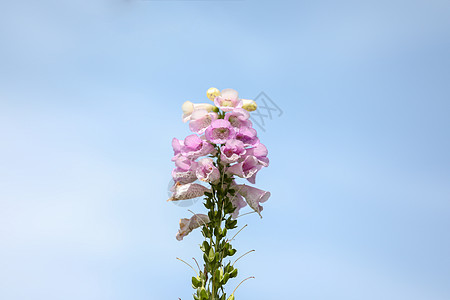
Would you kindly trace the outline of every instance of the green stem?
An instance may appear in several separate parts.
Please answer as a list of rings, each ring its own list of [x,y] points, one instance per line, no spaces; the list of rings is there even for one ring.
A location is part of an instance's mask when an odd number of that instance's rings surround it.
[[[230,208],[232,199],[229,198],[229,190],[233,178],[225,174],[227,165],[222,164],[220,157],[220,146],[215,146],[217,151],[214,157],[216,158],[215,165],[218,169],[220,174],[220,181],[211,185],[211,193],[207,195],[205,204],[209,210],[210,222],[204,225],[205,244],[210,244],[208,249],[202,248],[204,251],[205,266],[203,276],[205,282],[201,284],[207,289],[207,293],[209,300],[215,300],[224,299],[226,296],[224,289],[224,283],[217,276],[216,271],[223,272],[225,278],[232,278],[237,275],[235,271],[233,277],[229,277],[234,268],[229,265],[225,268],[223,262],[225,257],[234,255],[236,250],[232,249],[230,242],[232,240],[227,240],[225,230],[236,228],[236,223],[231,223],[232,228],[228,225],[231,219],[231,215],[233,212]],[[196,297],[203,300],[206,299],[204,295],[200,298],[198,293]],[[214,254],[214,259],[210,259],[212,254]],[[235,252],[230,254],[231,249]],[[225,220],[224,229],[222,225]]]

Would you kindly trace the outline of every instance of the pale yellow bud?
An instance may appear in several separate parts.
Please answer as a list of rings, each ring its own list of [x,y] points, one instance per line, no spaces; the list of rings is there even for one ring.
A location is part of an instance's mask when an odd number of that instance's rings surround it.
[[[217,88],[213,87],[212,87],[207,90],[207,95],[208,99],[211,99],[209,100],[214,101],[215,98],[221,94],[219,90]]]
[[[243,106],[241,107],[250,112],[253,111],[255,111],[257,109],[257,105],[255,101],[254,100],[242,99],[243,105]]]
[[[191,114],[193,112],[194,108],[194,104],[192,102],[188,101],[187,101],[183,103],[182,108],[183,114]]]

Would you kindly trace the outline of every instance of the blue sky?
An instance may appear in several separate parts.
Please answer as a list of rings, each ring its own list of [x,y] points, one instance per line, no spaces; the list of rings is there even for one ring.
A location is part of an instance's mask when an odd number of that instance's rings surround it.
[[[257,187],[272,191],[261,221],[256,215],[243,216],[240,223],[249,225],[239,236],[235,246],[243,253],[253,248],[257,251],[239,261],[240,279],[253,275],[257,278],[244,284],[236,294],[237,299],[434,300],[450,299],[450,157],[450,55],[450,4],[446,1],[136,1],[47,1],[0,1],[0,265],[0,298],[5,300],[28,299],[106,299],[190,299],[190,269],[174,259],[200,257],[197,245],[201,237],[197,231],[181,242],[174,240],[179,218],[190,216],[186,209],[166,202],[171,169],[171,137],[182,138],[190,132],[180,118],[183,101],[206,102],[205,91],[211,86],[237,89],[243,98],[253,98],[263,90],[284,112],[268,121],[259,138],[268,146],[272,165],[258,174]],[[198,203],[188,208],[200,213],[203,207]]]

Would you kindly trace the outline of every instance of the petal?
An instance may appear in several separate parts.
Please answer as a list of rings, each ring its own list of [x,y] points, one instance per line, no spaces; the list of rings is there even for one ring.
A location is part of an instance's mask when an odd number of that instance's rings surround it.
[[[190,130],[197,133],[198,134],[203,134],[206,129],[210,126],[213,120],[217,119],[217,117],[218,117],[216,113],[209,113],[204,110],[203,110],[198,113],[194,112],[191,117],[191,122],[190,120],[189,126]]]
[[[257,109],[257,105],[255,101],[254,100],[242,99],[243,104],[242,108],[250,112],[253,111],[255,111]]]
[[[174,201],[190,199],[198,197],[203,196],[205,191],[209,191],[211,190],[207,188],[202,185],[194,183],[190,183],[186,184],[177,183],[171,188],[173,189],[173,193],[171,197],[166,201]]]
[[[268,155],[268,151],[266,147],[261,143],[257,143],[252,149],[253,155],[257,157],[264,157]]]
[[[184,141],[184,145],[189,148],[192,149],[198,150],[201,146],[203,143],[203,142],[197,135],[193,134],[186,137]]]
[[[248,205],[261,216],[262,206],[260,206],[260,203],[266,202],[269,198],[271,194],[269,193],[271,192],[261,190],[244,184],[242,185],[237,185],[237,192],[242,195],[245,199]]]
[[[254,184],[256,183],[256,173],[257,175],[256,171],[253,175],[246,179],[251,183]]]
[[[192,164],[193,164],[193,161],[185,157],[181,156],[180,156],[175,160],[175,164],[179,169],[184,170],[186,171],[190,169]]]
[[[231,174],[235,175],[242,178],[244,177],[244,174],[242,168],[243,162],[239,163],[238,163],[231,166],[227,169],[227,172]]]
[[[180,228],[177,234],[176,233],[176,238],[179,242],[180,241],[191,232],[195,229],[204,225],[208,224],[210,221],[208,216],[203,214],[196,214],[189,219],[184,218],[180,220]]]
[[[193,112],[194,108],[194,104],[192,102],[188,101],[187,101],[182,104],[182,110],[184,114],[191,114]]]
[[[238,92],[236,90],[228,88],[229,89],[226,89],[222,90],[221,95],[222,98],[227,99],[231,99],[233,100],[238,99]]]
[[[232,205],[235,207],[235,211],[234,211],[231,216],[234,220],[235,219],[238,217],[240,209],[246,206],[247,204],[244,200],[242,196],[240,194],[236,193],[234,196],[230,196]]]
[[[180,153],[181,149],[184,144],[182,140],[178,140],[177,138],[173,138],[172,141],[172,145],[174,153],[174,155],[178,155],[176,154]]]
[[[196,109],[198,110],[194,110],[191,115],[191,120],[197,120],[206,116],[207,114],[208,116],[208,111],[204,109]]]

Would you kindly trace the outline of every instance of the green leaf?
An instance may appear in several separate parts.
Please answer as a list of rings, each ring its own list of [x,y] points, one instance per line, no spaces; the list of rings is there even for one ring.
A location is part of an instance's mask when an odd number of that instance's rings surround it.
[[[220,280],[220,272],[217,268],[214,274],[214,281],[219,282]]]
[[[200,278],[202,281],[206,281],[206,278],[204,273],[200,271]]]
[[[235,269],[230,273],[230,278],[234,278],[237,277],[238,271],[239,270]]]
[[[227,273],[231,272],[233,269],[233,268],[230,264],[230,263],[229,261],[225,267],[224,266],[224,271]]]
[[[192,282],[193,288],[197,288],[201,286],[202,284],[201,280],[200,279],[196,277],[192,277]]]
[[[208,252],[210,248],[210,246],[207,241],[203,241],[203,242],[200,248],[203,252]]]
[[[207,300],[208,298],[208,296],[205,288],[203,286],[200,291],[200,299],[203,300]]]
[[[228,254],[229,256],[233,256],[236,252],[236,251],[237,250],[232,248],[228,250]]]
[[[209,251],[208,257],[208,261],[210,262],[214,261],[215,255],[214,250],[211,248]]]
[[[221,281],[223,285],[224,284],[225,285],[229,279],[230,274],[229,273],[225,273]]]

